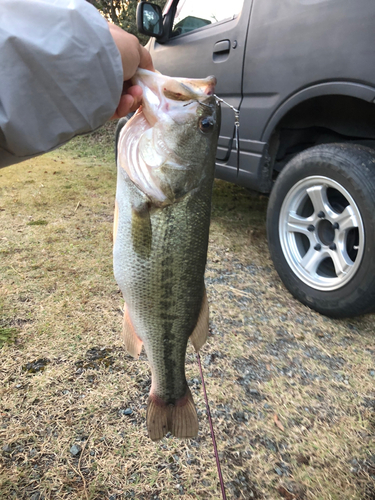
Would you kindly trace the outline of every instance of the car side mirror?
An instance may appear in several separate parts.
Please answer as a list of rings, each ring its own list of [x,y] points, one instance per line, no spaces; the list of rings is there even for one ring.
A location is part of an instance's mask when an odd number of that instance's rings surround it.
[[[162,12],[159,6],[155,4],[145,1],[141,1],[137,7],[136,19],[137,23],[137,28],[140,33],[153,37],[157,38],[162,38],[164,34],[163,25],[163,19]]]

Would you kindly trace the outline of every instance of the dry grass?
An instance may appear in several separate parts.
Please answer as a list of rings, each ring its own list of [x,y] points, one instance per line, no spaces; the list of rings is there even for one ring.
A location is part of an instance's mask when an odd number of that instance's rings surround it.
[[[188,349],[187,372],[200,417],[200,434],[196,440],[180,441],[168,437],[156,445],[146,438],[145,412],[150,376],[146,358],[135,361],[125,353],[120,337],[122,299],[112,275],[112,214],[115,190],[115,172],[109,132],[81,139],[52,154],[0,171],[0,326],[1,358],[0,497],[6,499],[191,499],[220,499],[220,493],[198,371],[192,348]],[[268,257],[264,225],[267,199],[232,185],[216,182],[206,279],[211,311],[211,337],[201,352],[228,498],[332,500],[374,500],[375,496],[375,376],[374,315],[347,321],[334,321],[318,315],[292,299],[282,286]],[[70,450],[74,444],[82,449],[75,457]]]

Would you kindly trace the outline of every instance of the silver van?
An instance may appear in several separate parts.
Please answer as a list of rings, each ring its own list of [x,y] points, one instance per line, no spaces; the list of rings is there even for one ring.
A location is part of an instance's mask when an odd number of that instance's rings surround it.
[[[215,75],[218,81],[216,93],[240,111],[239,152],[235,148],[233,110],[222,105],[222,122],[216,160],[217,177],[270,195],[267,218],[269,248],[275,267],[285,285],[296,298],[319,312],[334,317],[348,317],[373,311],[375,304],[375,153],[371,148],[375,146],[375,0],[170,0],[162,13],[157,5],[142,1],[138,8],[138,30],[152,37],[147,45],[157,69],[166,75],[197,78]],[[239,154],[239,170],[237,175],[237,158]]]

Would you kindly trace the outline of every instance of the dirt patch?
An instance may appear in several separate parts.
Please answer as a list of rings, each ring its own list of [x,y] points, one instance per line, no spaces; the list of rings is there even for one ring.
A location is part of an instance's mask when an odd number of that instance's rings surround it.
[[[1,379],[0,428],[0,494],[1,498],[42,499],[219,499],[220,493],[198,368],[191,346],[187,353],[187,376],[198,410],[200,430],[197,440],[179,441],[169,436],[154,445],[146,436],[145,414],[151,374],[144,354],[137,362],[127,355],[120,338],[122,299],[112,273],[112,225],[116,175],[111,151],[112,131],[103,136],[81,138],[59,151],[0,171],[0,297],[1,319],[0,374]],[[265,230],[266,198],[218,180],[215,184],[206,280],[210,309],[210,337],[201,354],[228,498],[250,499],[373,500],[375,488],[375,388],[374,316],[336,321],[322,317],[297,302],[285,291],[269,259]],[[36,370],[22,370],[26,365]]]

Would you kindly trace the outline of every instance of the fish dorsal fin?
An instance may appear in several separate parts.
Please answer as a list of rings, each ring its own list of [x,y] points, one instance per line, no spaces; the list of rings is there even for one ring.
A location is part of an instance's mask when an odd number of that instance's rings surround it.
[[[196,326],[193,332],[190,337],[190,339],[197,353],[205,343],[207,339],[209,330],[209,311],[207,295],[205,287],[204,286],[204,291],[202,303],[200,312]]]
[[[127,305],[125,303],[124,308],[124,313],[123,328],[122,335],[124,340],[125,346],[129,354],[136,358],[138,358],[141,352],[143,343],[136,333],[130,317],[128,311]]]

